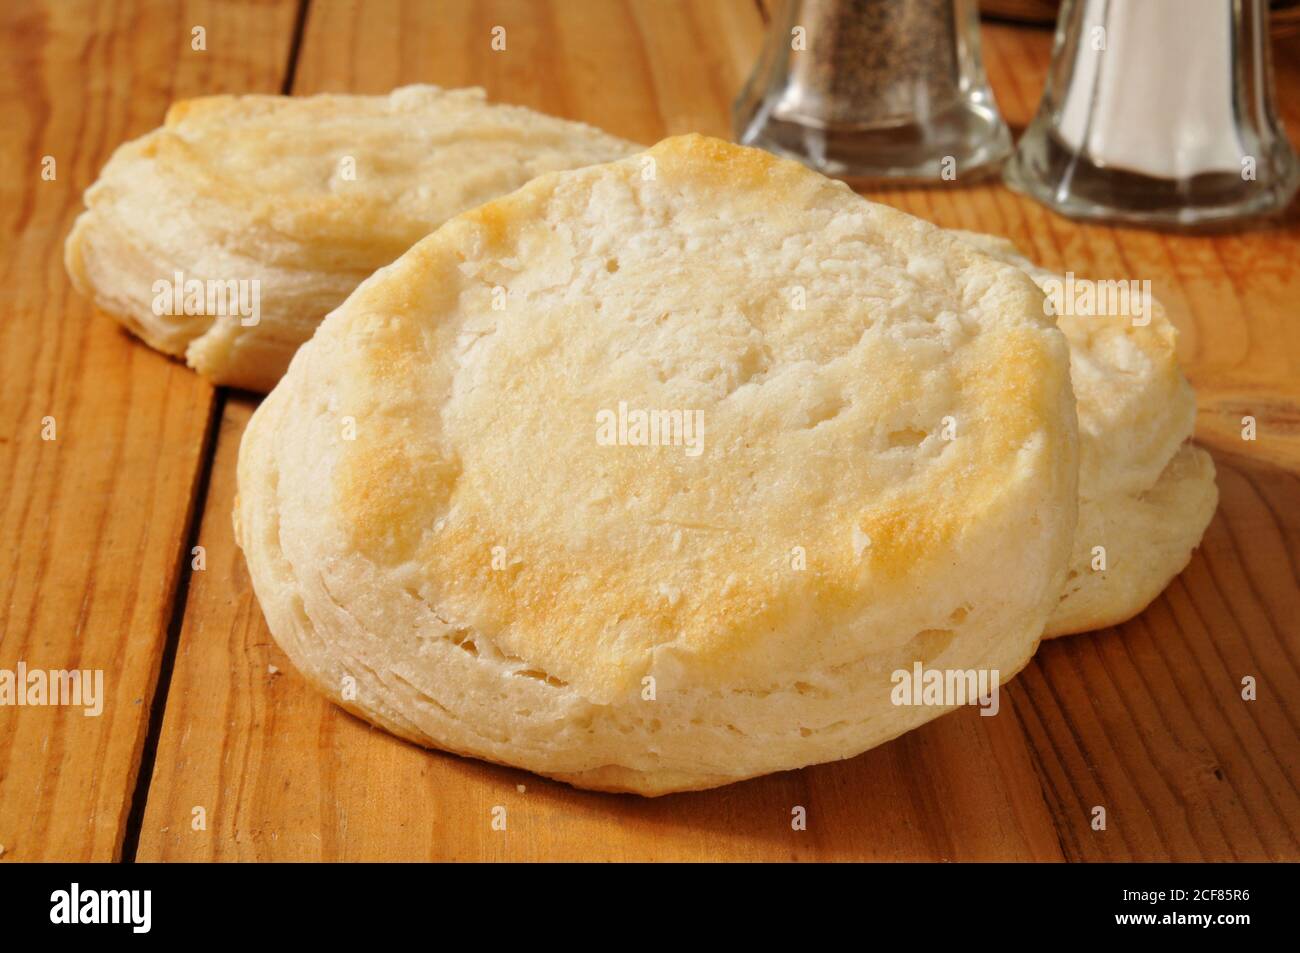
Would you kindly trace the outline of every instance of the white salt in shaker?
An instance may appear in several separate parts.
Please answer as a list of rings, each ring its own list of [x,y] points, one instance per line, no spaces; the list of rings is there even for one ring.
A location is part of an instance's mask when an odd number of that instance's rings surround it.
[[[1234,221],[1285,209],[1300,181],[1300,166],[1276,115],[1270,57],[1267,0],[1066,0],[1061,10],[1047,87],[1037,113],[1003,172],[1008,184],[1071,217],[1114,220],[1168,227],[1190,227]]]

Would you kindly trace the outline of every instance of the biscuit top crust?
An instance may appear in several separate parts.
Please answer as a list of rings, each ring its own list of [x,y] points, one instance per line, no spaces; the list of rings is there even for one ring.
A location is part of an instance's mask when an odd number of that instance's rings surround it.
[[[1042,294],[1028,277],[909,215],[866,201],[841,184],[763,152],[693,135],[667,139],[640,156],[535,180],[518,191],[454,219],[363,284],[326,322],[281,387],[301,389],[300,404],[355,421],[355,439],[338,438],[335,424],[303,430],[334,524],[321,559],[362,557],[399,579],[447,624],[488,634],[503,651],[599,702],[638,690],[645,674],[692,686],[761,686],[774,670],[850,664],[903,645],[936,613],[1004,598],[1011,579],[987,579],[987,555],[1055,529],[1074,505],[1074,423],[1065,341],[1044,314]],[[701,448],[602,444],[598,426],[621,409],[679,412],[703,423]],[[1063,567],[1027,564],[1015,585],[1032,591]]]
[[[365,273],[390,262],[447,219],[546,172],[612,160],[642,148],[584,124],[555,118],[521,107],[489,103],[482,88],[450,89],[414,84],[381,96],[323,94],[308,97],[222,95],[179,101],[169,109],[164,126],[121,147],[86,197],[89,206],[126,198],[136,190],[155,200],[162,183],[183,185],[185,200],[214,240],[244,250],[269,264]]]

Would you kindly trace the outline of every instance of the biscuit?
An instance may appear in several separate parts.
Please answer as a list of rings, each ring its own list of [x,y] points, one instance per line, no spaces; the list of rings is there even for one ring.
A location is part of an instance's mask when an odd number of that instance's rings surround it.
[[[1140,493],[1118,492],[1090,500],[1081,497],[1079,522],[1070,569],[1059,606],[1050,619],[1045,637],[1083,632],[1121,623],[1143,611],[1188,564],[1217,508],[1218,496],[1213,460],[1207,452],[1188,441],[1176,453],[1151,487]],[[1105,564],[1093,569],[1097,546],[1105,546]]]
[[[212,382],[266,392],[278,381],[296,350],[363,279],[451,217],[521,186],[540,173],[609,161],[642,149],[587,125],[546,116],[522,107],[488,104],[484,90],[407,86],[384,96],[322,95],[300,98],[260,95],[207,97],[174,103],[162,127],[119,147],[85,196],[87,206],[66,241],[65,262],[75,288],[153,347],[184,359]],[[192,283],[224,283],[187,308],[183,292],[168,294],[165,286]]]
[[[1056,317],[1070,347],[1071,373],[1078,409],[1080,475],[1079,521],[1067,584],[1046,631],[1048,637],[1080,632],[1120,623],[1141,612],[1188,563],[1218,505],[1214,465],[1208,454],[1190,444],[1196,411],[1194,394],[1176,360],[1176,331],[1159,302],[1152,299],[1149,312],[1134,320],[1130,314],[1078,314],[1071,308]],[[1061,277],[1023,258],[1012,243],[997,237],[961,231],[953,233],[985,254],[1019,267],[1042,286]]]
[[[894,704],[895,675],[914,669],[993,672],[1005,682],[1030,659],[1064,584],[1077,508],[1077,440],[1067,348],[1031,279],[925,222],[857,196],[842,184],[767,153],[693,135],[667,139],[639,157],[547,176],[451,221],[364,282],[325,322],[251,420],[240,448],[235,531],[271,632],[299,670],[330,698],[404,738],[595,788],[653,794],[708,787],[857,754],[951,710],[954,695],[931,705]]]

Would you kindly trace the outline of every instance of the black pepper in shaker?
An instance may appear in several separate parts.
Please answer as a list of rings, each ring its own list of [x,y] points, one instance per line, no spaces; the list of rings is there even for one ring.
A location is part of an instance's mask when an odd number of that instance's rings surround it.
[[[1010,137],[987,88],[979,53],[978,15],[973,0],[786,0],[773,19],[760,61],[734,107],[739,140],[797,159],[828,174],[856,178],[951,180],[978,172],[1000,161],[1010,151]]]

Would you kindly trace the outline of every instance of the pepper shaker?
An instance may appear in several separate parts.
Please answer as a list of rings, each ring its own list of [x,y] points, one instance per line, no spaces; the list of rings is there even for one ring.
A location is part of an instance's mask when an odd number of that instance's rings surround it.
[[[734,107],[737,139],[794,158],[825,173],[844,177],[925,180],[952,179],[982,170],[1003,159],[1010,152],[1010,139],[987,85],[980,56],[978,14],[974,0],[786,0],[774,14],[760,60]]]
[[[1036,115],[1003,173],[1008,184],[1067,216],[1178,228],[1224,223],[1279,211],[1288,204],[1300,180],[1300,167],[1275,111],[1267,0],[1065,0],[1059,16],[1048,83]]]

